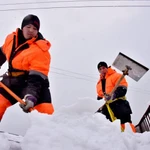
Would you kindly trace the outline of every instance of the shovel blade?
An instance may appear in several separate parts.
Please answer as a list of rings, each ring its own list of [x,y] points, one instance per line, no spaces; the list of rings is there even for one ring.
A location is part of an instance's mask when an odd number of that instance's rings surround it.
[[[130,70],[129,68],[128,75],[128,76],[135,80],[136,81],[138,81],[149,69],[141,64],[132,59],[120,52],[116,58],[112,65],[121,71],[125,70],[127,66],[131,68]]]

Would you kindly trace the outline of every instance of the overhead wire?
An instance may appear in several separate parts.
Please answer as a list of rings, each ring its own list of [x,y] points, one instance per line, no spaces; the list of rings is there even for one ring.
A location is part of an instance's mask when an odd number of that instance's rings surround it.
[[[77,79],[86,80],[87,81],[94,82],[95,83],[97,78],[96,78],[92,76],[79,73],[67,70],[58,68],[56,67],[51,67],[51,73],[57,74],[69,77]],[[53,71],[53,69],[56,70],[58,71]]]
[[[86,80],[84,81],[94,82],[95,84],[96,81],[88,79],[82,77],[78,77],[76,76],[70,75],[63,73],[52,71],[50,72],[53,73],[65,76],[77,79]]]
[[[97,78],[90,75],[88,75],[84,74],[71,71],[63,69],[62,69],[55,67],[50,67],[53,69],[60,70],[58,71],[63,71],[69,73],[83,76],[88,78],[92,78],[93,80],[93,78],[97,79]]]
[[[82,9],[87,8],[149,8],[150,6],[150,5],[102,5],[100,6],[60,6],[56,7],[58,6],[50,7],[38,7],[22,8],[12,8],[4,9],[0,9],[1,12],[6,11],[15,11],[30,10],[43,10],[58,9],[80,9],[84,8]]]
[[[143,0],[145,1],[139,0],[134,1],[130,0],[120,0],[122,1],[116,0],[104,0],[106,1],[102,0],[74,0],[70,1],[66,0],[62,1],[58,0],[60,1],[48,1],[32,2],[23,2],[7,3],[1,3],[0,6],[13,5],[13,6],[18,5],[18,6],[21,5],[36,4],[57,3],[63,4],[68,3],[78,3],[85,2],[83,3],[88,2],[95,2],[93,1],[98,2],[131,2],[134,4],[108,4],[94,5],[88,4],[90,5],[84,5],[82,4],[74,6],[75,5],[65,6],[48,6],[32,7],[15,8],[10,8],[0,9],[0,11],[10,11],[27,10],[40,10],[38,9],[42,10],[59,9],[72,9],[79,8],[77,9],[90,8],[107,8],[112,7],[117,8],[126,7],[130,8],[130,7],[134,8],[132,7],[150,7],[150,4],[135,4],[135,2],[150,2],[150,0]]]
[[[63,72],[51,71],[51,73],[52,73],[65,76],[70,77],[76,79],[84,80],[87,81],[95,83],[97,82],[96,77],[92,77],[92,76],[79,73],[70,71],[70,70],[61,69],[56,67],[50,67],[57,70],[61,71]],[[150,90],[140,89],[142,88],[136,88],[132,86],[129,86],[130,90],[135,92],[139,92],[150,95]],[[73,75],[68,74],[66,73],[70,73]],[[79,77],[78,77],[75,75],[79,75]],[[92,78],[90,79],[89,80],[89,77]],[[93,79],[95,80],[90,80],[92,79]]]
[[[64,0],[60,1],[61,0],[54,0],[56,1],[52,0],[54,1],[46,1],[32,2],[34,1],[28,2],[20,2],[6,3],[0,3],[0,6],[7,5],[22,5],[35,4],[39,4],[54,3],[72,3],[87,2],[135,2],[133,3],[138,2],[149,2],[150,0],[70,0],[72,1],[68,0]]]
[[[136,87],[129,86],[130,90],[131,91],[138,92],[150,95],[150,91],[148,90],[143,89],[139,88],[134,88]]]

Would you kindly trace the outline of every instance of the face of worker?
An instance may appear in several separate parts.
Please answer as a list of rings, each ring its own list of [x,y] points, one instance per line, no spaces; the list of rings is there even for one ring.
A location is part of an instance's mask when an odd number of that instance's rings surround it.
[[[23,31],[23,35],[26,40],[30,39],[37,36],[38,32],[37,28],[33,25],[31,24],[24,26],[22,30]]]
[[[105,76],[107,72],[108,68],[103,66],[101,66],[98,71],[99,71],[99,73],[103,76]]]

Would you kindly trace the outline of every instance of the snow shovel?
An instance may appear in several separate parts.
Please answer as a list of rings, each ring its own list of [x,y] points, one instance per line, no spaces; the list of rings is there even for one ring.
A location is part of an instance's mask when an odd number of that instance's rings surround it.
[[[24,104],[25,104],[25,102],[13,92],[4,84],[1,82],[0,81],[0,86],[4,88],[10,95],[16,99],[19,103]],[[30,108],[29,111],[32,111],[33,109],[34,108]]]
[[[107,93],[111,96],[112,96],[114,92],[119,85],[122,80],[125,76],[126,75],[127,75],[136,81],[140,81],[139,80],[149,69],[141,64],[137,62],[129,57],[120,52],[119,53],[112,65],[118,69],[119,70],[123,72],[122,76],[119,78],[115,86],[111,92],[112,93]],[[100,111],[105,104],[99,108],[98,111]]]
[[[132,59],[120,52],[116,58],[112,65],[121,71],[125,70],[127,65],[129,69],[128,68],[128,73],[125,75],[127,75],[136,81],[140,81],[139,80],[149,69],[141,64]]]
[[[125,76],[126,75],[127,75],[133,79],[133,80],[138,81],[139,81],[139,80],[149,69],[141,64],[132,59],[120,52],[116,58],[112,65],[118,69],[119,70],[123,72],[122,76],[118,80],[115,86],[110,94],[111,95],[112,95],[122,80]]]
[[[108,94],[111,96],[119,85],[122,80],[125,76],[126,75],[127,75],[136,81],[140,81],[139,80],[149,69],[141,64],[132,59],[120,52],[116,58],[112,65],[118,69],[119,70],[123,72],[122,76],[119,78],[116,84],[111,93]]]

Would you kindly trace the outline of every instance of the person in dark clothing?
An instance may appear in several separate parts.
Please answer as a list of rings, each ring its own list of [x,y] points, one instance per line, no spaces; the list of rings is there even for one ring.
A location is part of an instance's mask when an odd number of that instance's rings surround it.
[[[23,19],[21,26],[21,29],[17,28],[15,32],[12,33],[7,36],[4,43],[0,48],[0,66],[2,66],[7,60],[8,64],[8,72],[4,74],[1,82],[5,85],[20,98],[25,100],[25,104],[20,104],[20,106],[24,112],[29,112],[30,108],[33,108],[42,113],[53,114],[54,110],[51,100],[51,96],[49,88],[49,84],[48,75],[50,66],[51,56],[48,50],[50,49],[51,45],[49,41],[45,39],[39,31],[40,27],[40,20],[36,15],[30,14]],[[0,86],[0,120],[2,119],[3,115],[8,107],[14,105],[18,101],[13,97]]]
[[[97,91],[97,100],[100,100],[104,98],[104,100],[107,102],[96,112],[100,112],[106,116],[106,118],[110,120],[111,122],[115,120],[112,117],[119,119],[120,119],[121,127],[122,131],[126,130],[125,129],[125,123],[129,122],[133,132],[135,132],[135,128],[133,124],[132,125],[131,117],[132,111],[128,101],[127,101],[125,96],[127,92],[127,86],[128,86],[127,82],[125,78],[123,78],[118,86],[112,95],[110,95],[110,94],[114,88],[117,82],[120,78],[122,76],[121,74],[116,72],[115,70],[108,66],[106,62],[100,62],[97,67],[100,74],[100,78],[98,82],[96,87]]]

